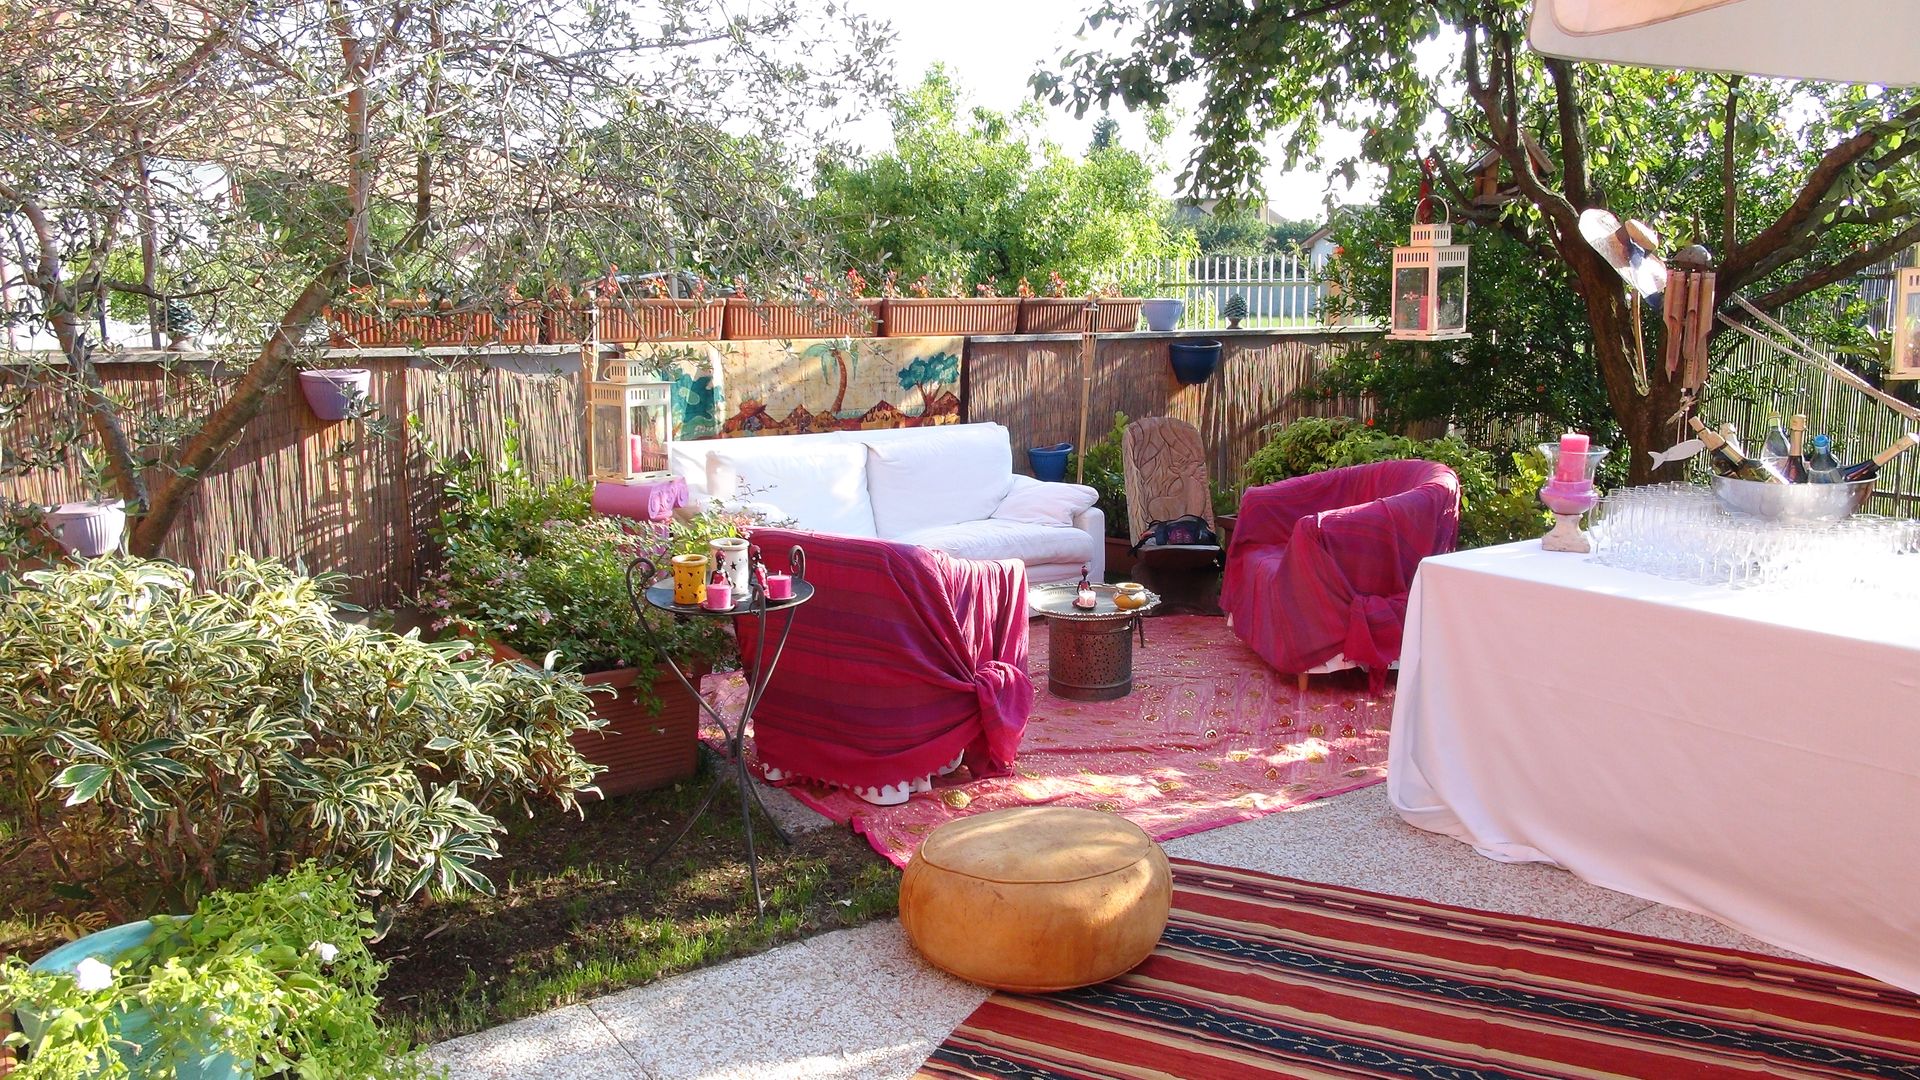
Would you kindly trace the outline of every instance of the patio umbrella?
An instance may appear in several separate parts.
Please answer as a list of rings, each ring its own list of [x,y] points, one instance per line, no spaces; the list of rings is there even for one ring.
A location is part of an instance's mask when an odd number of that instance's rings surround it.
[[[1535,0],[1528,36],[1534,50],[1556,57],[1647,66],[1900,86],[1920,84],[1920,50],[1913,47],[1920,34],[1920,3],[1903,0],[1677,0]]]

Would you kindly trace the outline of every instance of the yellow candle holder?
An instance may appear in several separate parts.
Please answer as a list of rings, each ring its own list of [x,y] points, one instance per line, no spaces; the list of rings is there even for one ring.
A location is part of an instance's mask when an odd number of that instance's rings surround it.
[[[674,586],[674,604],[679,605],[700,605],[706,600],[709,558],[702,554],[675,555],[672,560],[672,571]]]
[[[1115,585],[1116,592],[1113,601],[1116,607],[1125,610],[1139,609],[1148,603],[1145,587],[1138,583],[1126,582]]]

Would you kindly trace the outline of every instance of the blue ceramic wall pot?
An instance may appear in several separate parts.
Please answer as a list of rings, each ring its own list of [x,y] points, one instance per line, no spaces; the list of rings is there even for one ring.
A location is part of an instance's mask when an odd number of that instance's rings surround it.
[[[1030,448],[1028,452],[1031,470],[1034,477],[1040,481],[1059,482],[1065,479],[1068,458],[1074,449],[1070,442],[1062,442],[1051,446]]]
[[[1169,343],[1169,358],[1177,381],[1184,385],[1196,385],[1206,382],[1217,366],[1221,358],[1223,346],[1219,340],[1204,339],[1191,341],[1175,341]]]

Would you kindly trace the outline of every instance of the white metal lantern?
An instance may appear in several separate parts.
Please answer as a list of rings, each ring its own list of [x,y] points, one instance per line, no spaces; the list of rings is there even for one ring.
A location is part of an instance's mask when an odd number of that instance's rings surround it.
[[[1415,222],[1408,245],[1393,248],[1391,288],[1391,322],[1386,338],[1393,340],[1434,341],[1467,337],[1466,323],[1469,247],[1453,243],[1450,222]]]
[[[1920,380],[1920,268],[1899,269],[1897,277],[1893,349],[1886,377],[1890,380]]]
[[[672,384],[657,377],[644,366],[629,360],[610,360],[602,366],[602,377],[589,383],[590,468],[594,479],[601,481],[630,484],[659,481],[669,476],[669,452],[672,435]]]

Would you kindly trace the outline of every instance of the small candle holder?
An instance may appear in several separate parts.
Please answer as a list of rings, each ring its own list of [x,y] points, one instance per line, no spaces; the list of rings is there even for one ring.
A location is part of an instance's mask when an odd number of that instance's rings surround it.
[[[1590,542],[1579,528],[1580,518],[1598,503],[1599,497],[1593,483],[1597,468],[1610,451],[1606,448],[1578,451],[1552,443],[1542,443],[1539,448],[1550,460],[1552,475],[1539,493],[1540,500],[1555,517],[1555,525],[1543,536],[1542,545],[1545,550],[1588,554],[1592,550]]]

